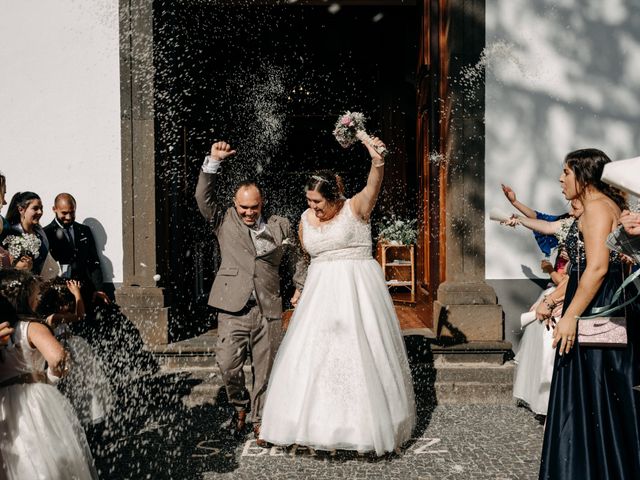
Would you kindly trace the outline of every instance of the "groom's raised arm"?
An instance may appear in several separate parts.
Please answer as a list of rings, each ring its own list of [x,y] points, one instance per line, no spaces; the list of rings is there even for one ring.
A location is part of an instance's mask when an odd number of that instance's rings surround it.
[[[219,203],[217,198],[215,186],[217,178],[217,173],[224,159],[236,153],[226,142],[216,142],[212,146],[210,155],[206,157],[199,176],[195,194],[195,198],[199,209],[201,213],[206,219],[214,224],[214,228],[218,227],[224,215],[224,209]]]

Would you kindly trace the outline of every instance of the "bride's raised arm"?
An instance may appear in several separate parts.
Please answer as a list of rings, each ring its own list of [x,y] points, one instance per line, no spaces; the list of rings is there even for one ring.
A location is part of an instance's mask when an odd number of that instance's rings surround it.
[[[377,137],[373,137],[370,145],[367,141],[362,143],[367,149],[371,157],[371,168],[368,177],[366,186],[357,194],[351,199],[351,206],[354,213],[367,222],[375,205],[380,192],[384,175],[384,157],[375,150],[374,146],[385,147],[384,143]]]

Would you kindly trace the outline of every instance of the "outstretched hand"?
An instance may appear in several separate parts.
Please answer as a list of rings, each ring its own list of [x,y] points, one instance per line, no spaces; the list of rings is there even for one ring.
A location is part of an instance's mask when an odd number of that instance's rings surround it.
[[[509,202],[513,204],[516,200],[516,195],[512,188],[509,186],[501,183],[501,187],[503,192],[505,196],[509,201]]]
[[[510,218],[508,220],[502,221],[499,223],[506,226],[514,227],[514,228],[518,225],[520,225],[520,220],[518,216],[514,214],[512,214]]]
[[[81,284],[78,280],[70,279],[72,280],[67,280],[66,284],[68,289],[76,299],[81,297]]]
[[[213,144],[211,148],[210,157],[214,160],[220,161],[224,161],[229,156],[235,155],[236,151],[237,150],[233,150],[229,144],[223,141],[221,141]]]

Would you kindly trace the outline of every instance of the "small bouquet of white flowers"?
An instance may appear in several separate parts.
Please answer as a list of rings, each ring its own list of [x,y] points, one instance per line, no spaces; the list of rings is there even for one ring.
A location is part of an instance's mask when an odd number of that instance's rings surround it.
[[[382,221],[378,224],[379,233],[378,234],[378,241],[407,245],[415,244],[417,240],[417,219],[408,220],[397,218],[394,214],[390,217],[383,217]]]
[[[365,130],[365,117],[362,113],[347,111],[339,117],[334,129],[333,134],[337,141],[343,148],[347,148],[355,144],[357,140],[367,143],[372,146],[382,157],[386,156],[388,152],[386,148],[372,145],[372,140]]]
[[[29,233],[24,233],[20,235],[10,235],[6,237],[3,243],[6,248],[13,259],[18,259],[24,256],[29,256],[34,259],[38,259],[41,241],[35,234]]]

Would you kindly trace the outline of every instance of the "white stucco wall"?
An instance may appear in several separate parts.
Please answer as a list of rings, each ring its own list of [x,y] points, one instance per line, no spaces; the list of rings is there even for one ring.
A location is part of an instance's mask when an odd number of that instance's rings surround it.
[[[42,197],[45,208],[44,225],[53,219],[51,208],[54,196],[61,191],[71,192],[78,201],[77,220],[92,227],[101,251],[105,281],[122,282],[121,162],[120,151],[119,49],[117,0],[0,0],[0,143],[0,170],[7,176],[8,184],[7,202],[16,191],[32,190]]]
[[[487,0],[486,27],[487,56],[486,61],[486,278],[491,279],[517,279],[545,275],[538,269],[542,255],[529,232],[521,228],[514,231],[487,220],[491,208],[513,211],[500,190],[500,182],[511,184],[521,201],[535,209],[550,213],[563,213],[567,207],[559,189],[558,180],[564,155],[574,149],[592,147],[603,149],[613,160],[640,155],[640,3],[635,0]]]

